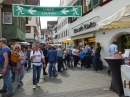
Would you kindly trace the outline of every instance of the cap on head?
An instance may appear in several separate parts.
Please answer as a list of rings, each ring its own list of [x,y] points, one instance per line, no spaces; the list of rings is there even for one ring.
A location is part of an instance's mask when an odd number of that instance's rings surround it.
[[[7,43],[7,40],[4,38],[0,38],[0,41],[4,43]]]

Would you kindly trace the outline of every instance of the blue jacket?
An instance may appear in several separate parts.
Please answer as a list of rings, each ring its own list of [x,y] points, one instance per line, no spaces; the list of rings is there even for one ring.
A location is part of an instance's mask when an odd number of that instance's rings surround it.
[[[48,62],[57,62],[57,54],[56,50],[52,49],[50,50],[49,50],[47,54]]]
[[[81,59],[85,58],[85,54],[82,50],[79,54],[80,58]]]

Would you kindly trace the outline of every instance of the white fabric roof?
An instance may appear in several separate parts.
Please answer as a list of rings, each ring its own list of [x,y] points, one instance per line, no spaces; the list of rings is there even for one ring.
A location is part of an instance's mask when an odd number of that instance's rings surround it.
[[[120,28],[126,28],[130,27],[130,4],[126,6],[120,10],[116,13],[104,20],[98,23],[98,30],[105,29]]]

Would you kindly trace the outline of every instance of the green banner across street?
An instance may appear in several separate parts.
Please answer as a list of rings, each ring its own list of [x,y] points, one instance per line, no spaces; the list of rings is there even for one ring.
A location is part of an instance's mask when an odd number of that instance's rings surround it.
[[[13,16],[16,17],[24,17],[39,16],[37,17],[44,16],[48,16],[46,17],[50,16],[54,17],[55,16],[61,17],[59,16],[65,17],[63,16],[70,17],[78,17],[82,16],[82,7],[80,6],[63,6],[51,7],[47,7],[37,6],[29,5],[17,4],[13,4]]]

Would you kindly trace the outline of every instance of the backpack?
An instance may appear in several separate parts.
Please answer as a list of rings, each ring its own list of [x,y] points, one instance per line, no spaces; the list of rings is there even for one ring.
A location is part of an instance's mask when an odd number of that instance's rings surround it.
[[[11,66],[16,66],[18,62],[18,54],[13,51],[11,51],[9,64]]]
[[[42,56],[42,51],[40,50],[39,50],[41,54]],[[35,52],[36,51],[33,51],[33,56]]]
[[[43,54],[41,50],[39,50],[42,56],[42,54]],[[33,56],[35,52],[33,49]],[[33,61],[31,58],[31,63]]]
[[[10,52],[9,61],[9,65],[12,66],[16,66],[18,61],[18,54],[13,51],[11,51],[9,47],[5,46],[5,48],[7,48]]]

